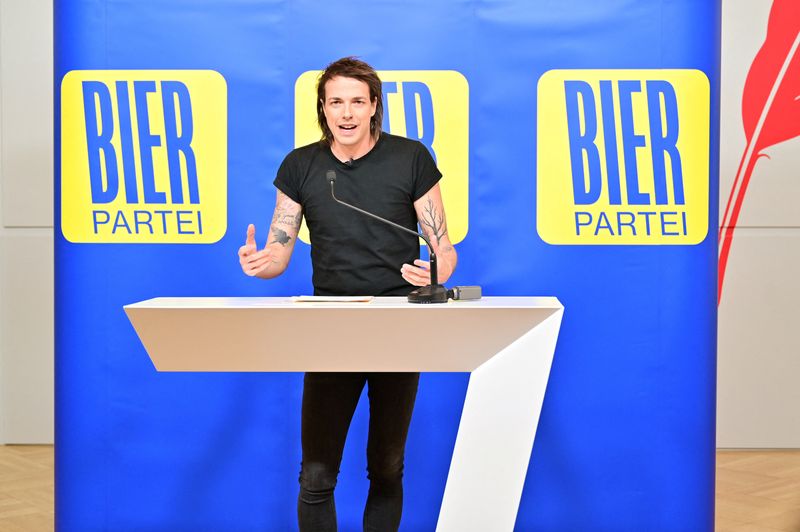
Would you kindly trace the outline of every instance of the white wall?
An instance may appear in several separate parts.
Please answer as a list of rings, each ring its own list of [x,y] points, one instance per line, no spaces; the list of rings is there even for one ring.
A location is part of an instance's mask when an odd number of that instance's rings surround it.
[[[53,439],[53,256],[52,185],[53,177],[52,2],[48,0],[0,0],[0,443],[51,443]]]
[[[730,253],[719,314],[718,384],[718,446],[730,448],[800,447],[800,285],[800,138],[795,138],[766,149],[767,158],[759,159],[748,187]],[[723,213],[746,142],[742,122],[742,95],[745,79],[755,56],[765,39],[769,12],[772,2],[744,0],[723,0],[720,209]]]

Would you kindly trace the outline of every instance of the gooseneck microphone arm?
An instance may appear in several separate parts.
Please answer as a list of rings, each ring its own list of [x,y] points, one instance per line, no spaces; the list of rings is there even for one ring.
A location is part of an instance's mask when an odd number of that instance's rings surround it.
[[[438,276],[436,256],[432,246],[428,238],[423,233],[419,233],[389,220],[383,218],[338,199],[335,195],[334,184],[336,179],[335,172],[331,170],[327,172],[326,176],[330,184],[332,197],[338,203],[370,217],[391,225],[401,230],[412,234],[422,238],[428,246],[430,258],[430,263],[431,285],[438,285]]]
[[[447,290],[438,283],[438,272],[436,256],[430,241],[423,233],[419,233],[389,220],[387,220],[336,198],[334,185],[336,180],[336,173],[332,169],[326,172],[326,177],[330,185],[332,198],[338,203],[349,208],[372,218],[388,224],[396,228],[414,235],[423,239],[428,246],[429,252],[430,271],[431,281],[430,285],[421,288],[413,292],[409,297],[409,302],[422,303],[440,303],[447,302]]]

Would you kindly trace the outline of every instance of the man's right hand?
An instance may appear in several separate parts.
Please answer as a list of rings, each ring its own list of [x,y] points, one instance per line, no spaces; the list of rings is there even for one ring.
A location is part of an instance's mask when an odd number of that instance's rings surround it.
[[[273,237],[260,252],[257,247],[255,237],[255,228],[253,224],[248,225],[245,243],[238,251],[239,260],[243,272],[247,275],[267,279],[271,279],[281,275],[288,265],[300,227],[302,218],[302,209],[300,204],[293,201],[278,189],[276,196],[276,204],[269,232]]]
[[[248,224],[247,233],[245,244],[239,248],[238,253],[240,264],[244,273],[249,276],[257,276],[261,273],[265,272],[277,262],[270,249],[266,247],[262,250],[258,252],[255,237],[255,226],[252,224]]]

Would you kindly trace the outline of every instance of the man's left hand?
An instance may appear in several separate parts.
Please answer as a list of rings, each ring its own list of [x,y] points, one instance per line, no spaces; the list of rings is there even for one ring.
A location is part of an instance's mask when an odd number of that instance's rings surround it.
[[[430,262],[418,259],[414,261],[414,265],[404,264],[401,268],[401,275],[407,282],[415,286],[424,286],[429,285],[431,281],[430,272]]]

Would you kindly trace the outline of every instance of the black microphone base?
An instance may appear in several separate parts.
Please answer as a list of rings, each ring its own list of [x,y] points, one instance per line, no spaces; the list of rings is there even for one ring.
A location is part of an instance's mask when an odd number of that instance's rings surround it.
[[[421,304],[444,303],[448,303],[448,290],[442,285],[439,284],[435,285],[429,285],[421,287],[411,292],[408,296],[408,302],[411,303]]]

